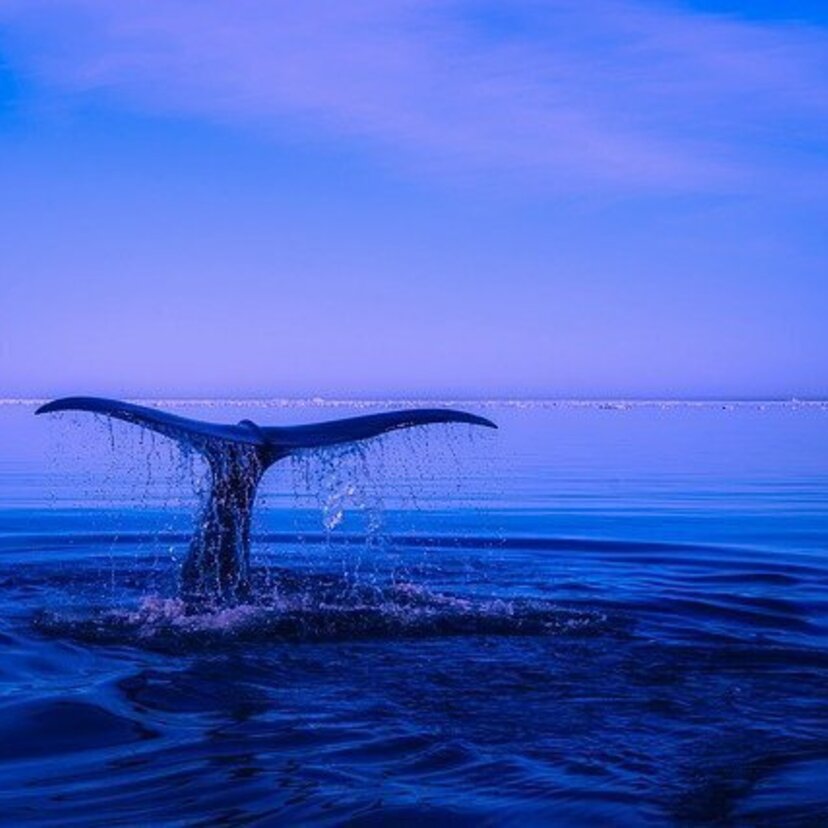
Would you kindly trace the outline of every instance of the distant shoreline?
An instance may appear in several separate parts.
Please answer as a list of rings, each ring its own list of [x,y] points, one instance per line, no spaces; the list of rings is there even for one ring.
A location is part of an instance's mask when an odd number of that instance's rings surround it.
[[[784,408],[788,409],[809,408],[828,409],[828,399],[683,399],[567,398],[546,399],[540,398],[419,398],[350,398],[294,397],[276,398],[140,397],[129,397],[127,401],[162,407],[189,407],[193,406],[273,408],[374,408],[394,406],[415,406],[432,405],[514,408],[584,408],[614,410],[626,410],[640,408],[738,408],[743,409]],[[37,406],[47,402],[49,398],[10,398],[0,398],[0,406]]]

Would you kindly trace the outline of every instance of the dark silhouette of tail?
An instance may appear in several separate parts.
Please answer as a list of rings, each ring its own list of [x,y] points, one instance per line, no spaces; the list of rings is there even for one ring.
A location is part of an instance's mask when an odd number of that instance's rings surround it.
[[[50,402],[40,407],[35,414],[66,411],[87,411],[135,424],[159,433],[199,452],[207,459],[212,477],[212,486],[203,511],[198,521],[182,570],[182,592],[187,599],[218,604],[232,603],[244,599],[250,588],[249,560],[251,515],[257,488],[263,474],[271,465],[297,451],[365,440],[394,430],[439,423],[466,423],[492,428],[498,427],[489,420],[466,412],[449,409],[411,409],[348,418],[314,424],[283,427],[261,427],[248,420],[232,425],[209,423],[126,402],[93,397],[69,397]]]

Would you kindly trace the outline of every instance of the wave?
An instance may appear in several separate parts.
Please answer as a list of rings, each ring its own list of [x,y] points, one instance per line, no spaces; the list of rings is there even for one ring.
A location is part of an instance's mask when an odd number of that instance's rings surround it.
[[[212,649],[227,643],[258,641],[321,641],[485,635],[508,636],[588,635],[608,630],[613,624],[602,611],[567,608],[550,601],[526,599],[486,599],[435,592],[417,584],[402,582],[383,587],[361,585],[335,576],[297,576],[289,573],[274,582],[268,572],[268,583],[261,585],[251,602],[223,608],[194,607],[177,598],[143,597],[135,609],[104,610],[76,615],[46,610],[34,616],[35,628],[45,634],[92,643],[137,645],[154,649],[179,651],[207,645]]]
[[[475,549],[488,550],[565,551],[611,553],[617,552],[658,553],[705,552],[723,554],[727,557],[765,554],[763,550],[756,548],[694,543],[625,539],[518,535],[494,535],[396,534],[384,533],[380,536],[383,543],[397,547]],[[0,533],[0,551],[39,550],[58,547],[94,548],[104,546],[144,545],[154,543],[165,545],[189,542],[193,533],[176,531],[121,531],[79,532],[74,530],[65,532],[58,530],[46,533]],[[262,532],[252,534],[253,543],[278,545],[299,544],[314,544],[329,546],[364,546],[376,542],[377,536],[358,533],[294,532]]]

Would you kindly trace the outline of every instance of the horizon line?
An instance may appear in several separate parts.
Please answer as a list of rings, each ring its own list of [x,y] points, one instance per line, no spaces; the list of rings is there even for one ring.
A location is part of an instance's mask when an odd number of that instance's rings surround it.
[[[679,405],[828,405],[828,397],[624,397],[595,397],[591,396],[575,397],[500,396],[496,397],[444,396],[390,396],[386,397],[368,396],[341,397],[307,396],[188,396],[182,397],[158,395],[130,396],[123,398],[127,402],[175,405],[202,405],[221,404],[237,406],[252,405],[285,406],[308,405],[326,407],[358,405],[371,406],[424,403],[447,405],[467,404],[492,406],[549,405],[608,405],[612,406]],[[40,405],[50,401],[54,397],[0,397],[0,405]]]

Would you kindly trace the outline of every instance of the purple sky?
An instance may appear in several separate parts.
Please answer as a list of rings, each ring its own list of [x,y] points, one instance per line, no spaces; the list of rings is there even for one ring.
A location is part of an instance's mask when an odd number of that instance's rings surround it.
[[[124,395],[828,396],[828,13],[818,1],[797,3],[795,20],[770,2],[613,2],[370,0],[307,2],[188,0],[6,0],[0,14],[0,396],[100,393]]]

